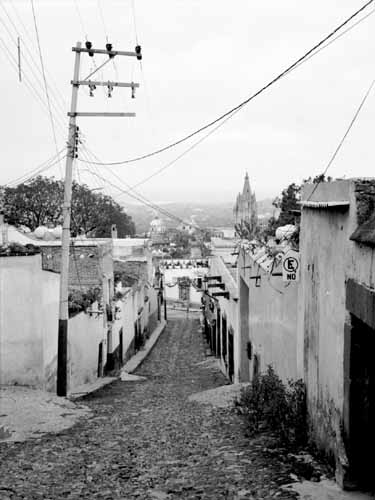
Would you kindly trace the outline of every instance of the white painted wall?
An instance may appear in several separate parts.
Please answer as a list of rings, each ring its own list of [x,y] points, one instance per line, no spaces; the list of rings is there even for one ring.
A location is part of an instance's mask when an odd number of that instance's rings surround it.
[[[0,257],[0,384],[22,384],[36,387],[55,392],[56,386],[58,317],[59,288],[60,274],[41,270],[41,255],[20,257]],[[95,379],[97,375],[98,355],[98,346],[104,335],[102,316],[81,313],[68,320],[68,349],[70,361],[70,377],[69,390]],[[93,310],[97,309],[94,303]]]
[[[207,268],[182,268],[168,269],[164,268],[162,271],[164,275],[165,291],[167,300],[178,301],[179,299],[179,288],[177,282],[177,278],[182,277],[188,277],[191,279],[195,279],[198,277],[203,277],[207,272]],[[190,303],[196,304],[200,304],[201,292],[197,291],[192,285],[190,288]],[[167,285],[176,283],[176,285],[172,287]]]
[[[238,292],[237,283],[235,279],[220,256],[216,256],[210,259],[208,276],[221,276],[222,280],[222,283],[225,283],[225,290],[229,292],[230,296],[229,299],[222,297],[217,297],[216,308],[220,307],[221,316],[225,315],[227,319],[227,333],[231,327],[233,331],[234,351],[234,381],[236,384],[239,380],[239,369],[240,355],[236,340],[238,336],[238,323],[239,317],[238,310],[239,306],[238,299]],[[220,359],[220,365],[223,372],[226,373],[226,368],[222,356]],[[208,289],[209,294],[214,289]],[[207,283],[213,283],[211,280]],[[218,288],[216,291],[220,291]]]
[[[22,384],[43,387],[45,382],[44,369],[47,359],[52,357],[57,348],[58,309],[59,287],[59,275],[41,270],[41,255],[20,257],[0,257],[0,384]],[[48,346],[45,351],[44,344]]]
[[[248,360],[245,348],[247,341],[251,341],[253,348],[253,355],[257,355],[260,362],[260,369],[263,373],[270,364],[285,384],[290,379],[295,379],[302,377],[297,368],[297,335],[298,301],[299,283],[291,283],[287,285],[280,276],[273,276],[256,263],[251,254],[241,250],[239,262],[240,277],[243,281],[242,286],[246,285],[249,289],[248,320],[243,323],[248,326],[247,338],[238,343],[241,349],[243,378],[245,380],[251,379],[253,370],[253,361]],[[256,280],[249,277],[261,276],[256,287]],[[281,267],[272,271],[280,273]],[[245,364],[247,363],[248,376],[247,377]]]
[[[99,345],[104,338],[104,333],[102,320],[101,316],[82,312],[77,315],[69,319],[69,328],[68,333],[69,345],[68,349],[69,357],[69,384],[70,390],[83,384],[93,382],[97,377]],[[97,304],[93,304],[93,310],[97,310]]]

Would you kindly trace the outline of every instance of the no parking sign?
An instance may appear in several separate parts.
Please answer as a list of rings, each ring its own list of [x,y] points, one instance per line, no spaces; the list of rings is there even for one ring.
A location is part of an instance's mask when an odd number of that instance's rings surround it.
[[[283,257],[282,263],[283,281],[288,282],[292,281],[297,282],[300,280],[300,254],[293,250],[289,250]]]

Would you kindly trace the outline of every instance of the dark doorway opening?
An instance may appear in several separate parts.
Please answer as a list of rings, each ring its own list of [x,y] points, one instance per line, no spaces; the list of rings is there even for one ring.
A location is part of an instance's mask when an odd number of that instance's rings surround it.
[[[227,320],[225,315],[222,315],[222,356],[226,367],[227,369]]]
[[[231,382],[235,381],[234,380],[234,341],[233,337],[234,337],[232,328],[231,327],[228,331],[228,376]]]
[[[121,328],[119,332],[119,361],[121,367],[123,363],[123,328]]]
[[[211,329],[211,349],[214,355],[216,354],[216,321],[214,320],[212,320]]]
[[[216,356],[220,358],[221,354],[221,313],[220,309],[217,309],[217,317],[216,322],[217,328],[216,326],[217,333],[216,352]]]
[[[350,368],[349,437],[349,454],[353,478],[361,489],[375,489],[374,459],[375,445],[375,364],[374,360],[375,350],[375,331],[355,316],[351,315],[352,328],[351,333]]]

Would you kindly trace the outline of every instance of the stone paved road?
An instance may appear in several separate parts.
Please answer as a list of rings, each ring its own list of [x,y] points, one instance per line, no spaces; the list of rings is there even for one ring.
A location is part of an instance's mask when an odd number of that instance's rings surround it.
[[[196,392],[216,387],[227,383],[218,370],[206,368],[201,362],[205,357],[205,348],[197,319],[187,319],[182,312],[180,317],[172,318],[151,354],[136,372],[148,378],[143,382],[117,382],[86,398],[84,402],[93,410],[95,416],[60,434],[44,436],[37,440],[21,443],[0,445],[0,499],[79,499],[169,499],[247,499],[294,498],[292,494],[281,490],[279,486],[288,482],[290,470],[287,463],[264,451],[262,442],[245,437],[245,426],[240,416],[227,409],[218,409],[188,401],[188,396]]]

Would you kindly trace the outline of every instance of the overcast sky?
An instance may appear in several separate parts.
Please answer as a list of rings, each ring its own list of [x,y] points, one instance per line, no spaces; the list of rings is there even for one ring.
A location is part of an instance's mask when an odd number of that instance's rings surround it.
[[[107,99],[105,90],[98,88],[94,97],[89,97],[87,87],[80,87],[78,106],[79,111],[136,111],[137,118],[80,118],[78,123],[83,133],[86,147],[104,161],[124,160],[148,152],[172,142],[206,123],[246,98],[296,59],[363,4],[365,0],[270,0],[266,2],[207,0],[134,0],[136,23],[135,27],[131,0],[34,0],[41,45],[50,91],[59,149],[65,145],[67,132],[67,112],[70,101],[74,56],[71,47],[79,40],[84,42],[86,33],[96,48],[104,48],[107,35],[116,50],[133,50],[136,43],[136,33],[143,50],[142,69],[136,59],[125,57],[117,58],[96,75],[97,79],[140,82],[141,86],[135,99],[131,100],[129,89],[115,89],[111,99]],[[216,132],[171,167],[138,188],[152,201],[234,201],[247,170],[258,199],[275,196],[288,184],[320,173],[324,169],[375,74],[375,14],[307,62],[248,105]],[[21,39],[23,77],[31,80],[46,103],[42,82],[36,82],[32,72],[41,75],[30,0],[0,0],[1,119],[2,166],[0,173],[0,184],[4,184],[33,169],[56,153],[48,113],[23,82],[19,83],[16,69],[8,61],[1,39],[13,56],[17,58],[17,49],[3,23],[7,26],[15,41],[17,34],[6,14],[11,18]],[[329,171],[333,177],[374,176],[375,88],[342,150]],[[121,182],[111,174],[111,170],[125,182],[133,186],[175,158],[191,145],[191,141],[168,152],[141,162],[117,167],[98,167],[101,177],[119,187]],[[100,180],[87,170],[87,165],[80,162],[74,174],[93,188],[105,187],[105,191],[118,197],[119,191]],[[84,53],[82,57],[81,78],[85,77],[93,67],[93,60]],[[61,177],[58,165],[45,173]],[[131,198],[125,195],[116,199],[130,202]],[[97,56],[95,62],[99,65],[104,59]],[[33,55],[35,66],[25,44]]]

